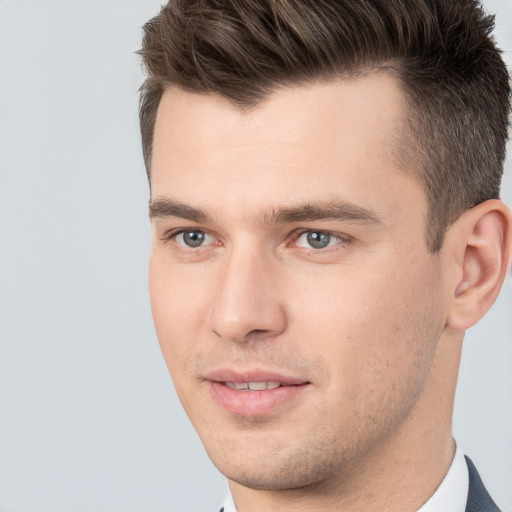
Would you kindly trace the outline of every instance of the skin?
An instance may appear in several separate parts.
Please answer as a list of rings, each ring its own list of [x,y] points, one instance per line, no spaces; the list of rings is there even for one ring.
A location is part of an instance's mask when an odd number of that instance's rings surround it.
[[[480,317],[495,299],[510,253],[497,250],[485,260],[485,251],[466,249],[480,222],[479,236],[493,241],[501,236],[501,248],[509,238],[509,213],[496,201],[465,216],[449,229],[443,249],[434,255],[427,249],[425,227],[427,203],[421,186],[396,158],[394,140],[399,135],[404,110],[402,94],[393,79],[381,73],[358,78],[278,90],[251,112],[242,112],[222,98],[170,89],[164,93],[157,115],[151,174],[153,240],[149,276],[150,297],[159,342],[180,399],[214,464],[227,476],[239,512],[258,510],[394,510],[416,510],[432,495],[446,473],[455,452],[450,427],[463,330]],[[225,369],[244,375],[272,372],[302,381],[299,391],[267,411],[234,413],[221,405],[212,392],[212,376]],[[330,236],[329,246],[320,249],[310,246],[312,231]],[[336,205],[336,218],[317,218],[310,213]],[[202,244],[190,248],[182,230],[204,237]],[[479,289],[484,282],[489,290],[484,302]]]

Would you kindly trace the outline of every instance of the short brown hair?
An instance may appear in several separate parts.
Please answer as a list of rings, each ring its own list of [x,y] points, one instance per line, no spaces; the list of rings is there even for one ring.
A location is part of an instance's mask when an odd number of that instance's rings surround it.
[[[221,95],[240,108],[254,107],[280,86],[341,78],[371,70],[383,70],[394,75],[405,94],[408,106],[407,127],[397,146],[408,167],[418,176],[426,192],[428,201],[427,242],[433,253],[441,248],[446,230],[464,211],[488,199],[498,197],[505,155],[510,104],[510,84],[506,67],[491,36],[495,18],[485,14],[477,0],[171,0],[144,27],[143,47],[140,51],[148,77],[141,88],[140,117],[144,158],[149,178],[154,126],[158,107],[164,88],[174,86],[197,93]]]

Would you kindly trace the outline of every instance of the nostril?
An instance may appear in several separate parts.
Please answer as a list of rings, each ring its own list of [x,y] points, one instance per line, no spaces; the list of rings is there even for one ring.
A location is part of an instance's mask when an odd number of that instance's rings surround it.
[[[246,337],[258,337],[262,335],[264,335],[268,333],[268,332],[269,331],[265,330],[256,329],[249,332]]]
[[[220,333],[216,330],[213,330],[213,332],[218,338],[223,339],[227,339],[230,341],[241,343],[247,342],[260,339],[266,337],[272,332],[268,330],[259,329],[255,329],[250,331],[244,335],[239,337],[233,336],[227,336]]]
[[[230,287],[225,286],[219,293],[216,299],[212,304],[208,321],[211,330],[219,339],[235,342],[244,342],[263,339],[269,336],[276,336],[280,334],[286,329],[287,323],[286,311],[279,299],[275,297],[269,297],[263,293],[259,294],[254,292],[241,293],[245,290],[237,290],[234,286]]]

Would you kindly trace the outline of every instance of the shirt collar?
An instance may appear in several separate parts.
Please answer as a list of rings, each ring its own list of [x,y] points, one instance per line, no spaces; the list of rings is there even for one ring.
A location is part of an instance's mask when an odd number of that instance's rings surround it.
[[[455,455],[447,474],[433,495],[417,512],[435,512],[447,510],[455,512],[465,512],[469,487],[469,475],[467,465],[462,451],[457,447]]]
[[[457,447],[455,455],[447,474],[433,495],[417,512],[436,512],[449,510],[452,512],[465,512],[469,487],[469,476],[467,466],[462,451]],[[223,505],[223,512],[237,512],[232,496],[229,493]]]
[[[229,493],[225,500],[221,509],[221,512],[237,512],[231,493]]]

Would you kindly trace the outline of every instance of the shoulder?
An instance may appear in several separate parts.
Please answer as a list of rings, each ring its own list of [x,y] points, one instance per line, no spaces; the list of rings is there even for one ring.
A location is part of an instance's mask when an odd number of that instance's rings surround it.
[[[469,479],[469,487],[467,504],[466,508],[466,512],[500,512],[500,510],[494,502],[486,490],[480,477],[472,461],[467,456],[465,457],[468,469]]]

